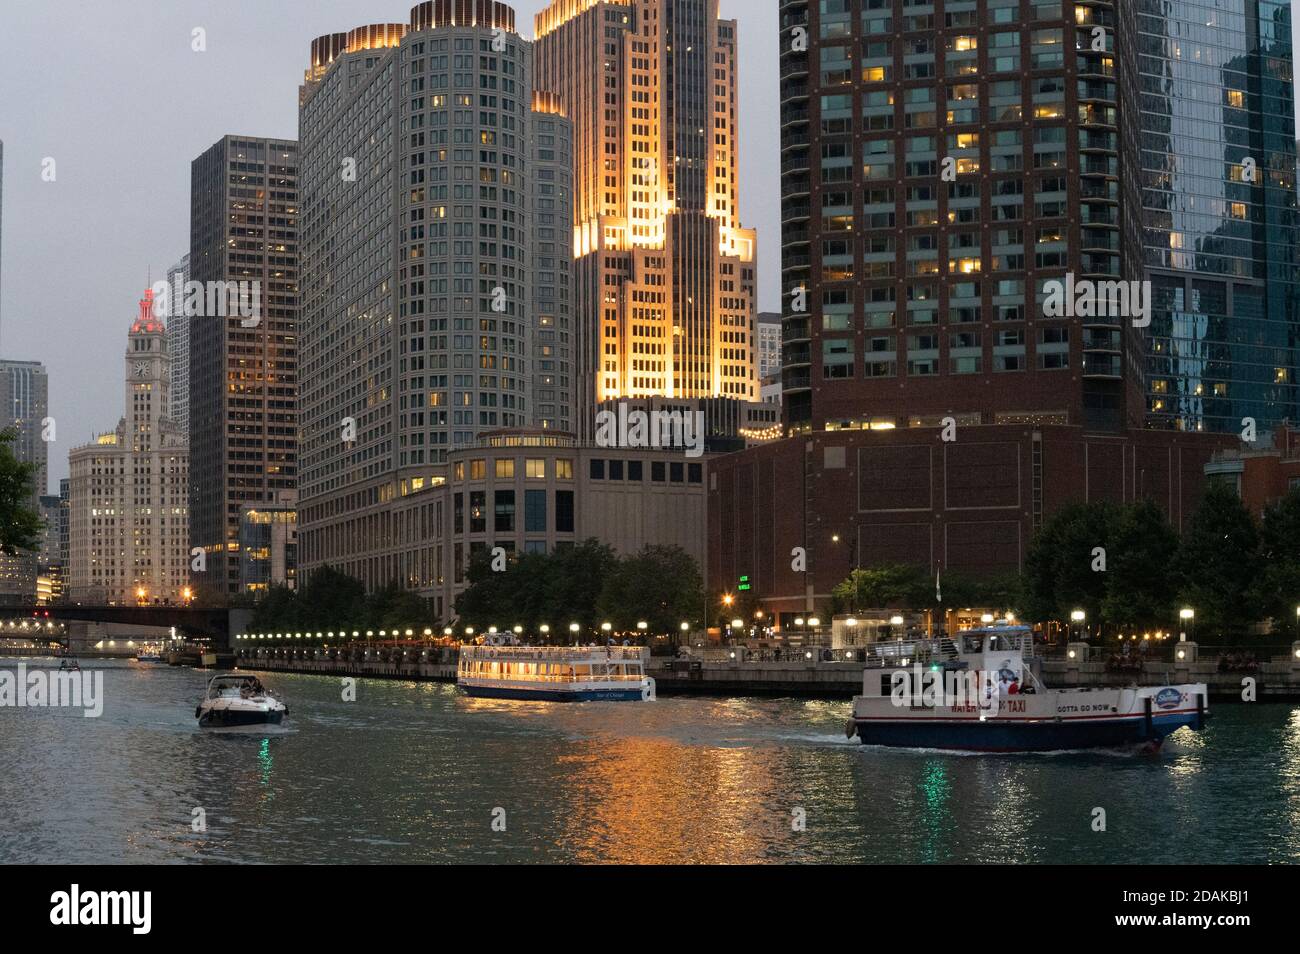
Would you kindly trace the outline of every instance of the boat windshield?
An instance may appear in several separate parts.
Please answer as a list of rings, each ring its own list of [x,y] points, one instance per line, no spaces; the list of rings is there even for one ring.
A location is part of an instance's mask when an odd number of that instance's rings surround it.
[[[238,694],[243,695],[255,695],[264,693],[266,690],[258,678],[254,676],[221,676],[213,678],[209,685],[207,697],[212,698],[222,695]]]

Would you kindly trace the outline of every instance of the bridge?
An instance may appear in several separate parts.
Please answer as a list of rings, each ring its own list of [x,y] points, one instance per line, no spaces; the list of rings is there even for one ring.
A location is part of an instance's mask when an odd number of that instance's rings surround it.
[[[65,642],[70,623],[118,624],[124,626],[175,628],[178,636],[206,636],[222,647],[229,641],[232,614],[241,617],[251,613],[247,610],[208,607],[145,605],[88,605],[65,603],[0,607],[0,638],[30,638],[36,635],[38,626],[45,631],[59,633],[61,642]],[[27,632],[23,631],[22,622],[27,622]]]

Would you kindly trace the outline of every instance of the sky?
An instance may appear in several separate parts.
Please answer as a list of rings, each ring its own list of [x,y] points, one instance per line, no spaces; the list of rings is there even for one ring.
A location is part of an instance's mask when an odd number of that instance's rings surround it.
[[[0,0],[0,139],[4,144],[3,218],[0,257],[0,357],[44,362],[57,438],[49,447],[50,488],[68,473],[67,451],[115,425],[123,413],[126,335],[143,291],[188,251],[190,162],[225,133],[297,139],[297,94],[313,37],[372,22],[408,22],[412,0]],[[779,307],[779,115],[775,0],[720,0],[721,16],[738,20],[739,49],[741,222],[759,230],[761,311]],[[520,35],[531,39],[533,17],[546,0],[513,1]],[[192,50],[193,29],[206,32],[206,51]],[[54,181],[41,178],[46,158],[53,158]]]
[[[50,487],[67,474],[67,450],[116,425],[123,411],[126,333],[143,290],[188,251],[190,161],[227,133],[297,138],[297,94],[312,37],[372,22],[406,22],[411,0],[0,0],[0,140],[4,141],[3,248],[0,252],[0,357],[44,361],[49,373],[50,408],[58,436],[49,453]],[[776,0],[720,0],[722,16],[737,19],[740,49],[740,195],[742,223],[758,229],[760,310],[779,309],[779,124]],[[514,1],[520,33],[532,37],[532,16],[546,0]],[[206,30],[206,51],[192,50],[192,30]],[[42,181],[45,159],[54,158],[55,181]]]

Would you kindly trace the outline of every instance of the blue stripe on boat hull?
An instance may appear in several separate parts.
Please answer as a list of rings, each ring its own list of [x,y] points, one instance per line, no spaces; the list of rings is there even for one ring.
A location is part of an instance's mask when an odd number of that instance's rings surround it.
[[[547,701],[641,701],[642,695],[640,687],[632,689],[586,690],[579,691],[516,689],[518,688],[459,684],[459,688],[469,696],[476,697]]]
[[[1001,752],[1021,752],[1120,747],[1150,742],[1157,742],[1183,726],[1199,727],[1200,718],[1195,712],[1168,716],[1153,716],[1150,735],[1143,719],[1021,722],[991,720],[981,723],[976,720],[875,722],[855,720],[858,738],[865,744],[899,747]]]

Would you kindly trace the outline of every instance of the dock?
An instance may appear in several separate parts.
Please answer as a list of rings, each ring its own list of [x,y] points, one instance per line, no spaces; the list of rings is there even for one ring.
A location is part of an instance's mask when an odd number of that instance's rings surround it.
[[[840,658],[811,658],[772,660],[712,658],[679,659],[662,656],[651,657],[646,673],[655,679],[659,695],[681,694],[815,697],[848,699],[861,692],[863,665],[854,654],[839,653]],[[1247,670],[1222,671],[1216,657],[1180,664],[1147,661],[1140,671],[1117,673],[1109,671],[1104,661],[1076,661],[1054,657],[1032,657],[1030,666],[1047,687],[1152,686],[1204,682],[1213,701],[1245,701],[1243,693],[1252,688],[1255,701],[1300,701],[1300,657],[1278,655]],[[259,649],[237,653],[235,663],[239,668],[343,677],[445,682],[456,682],[455,650],[399,653],[371,651],[340,653],[334,658],[316,658],[316,651]]]

